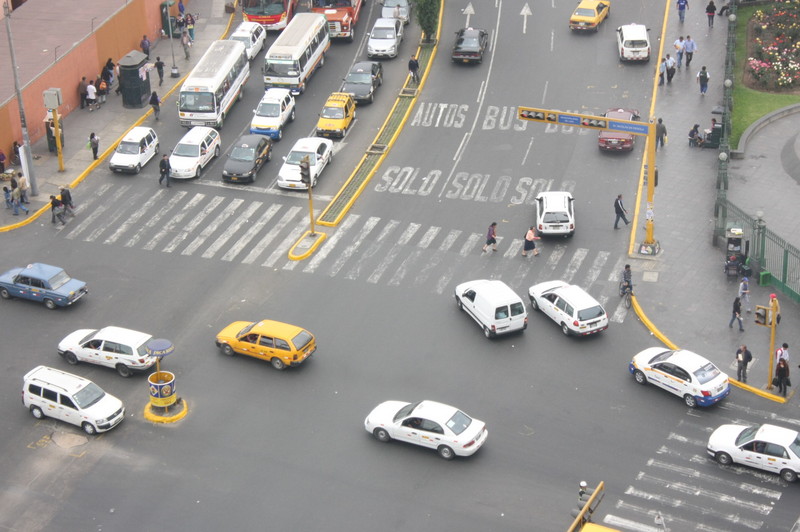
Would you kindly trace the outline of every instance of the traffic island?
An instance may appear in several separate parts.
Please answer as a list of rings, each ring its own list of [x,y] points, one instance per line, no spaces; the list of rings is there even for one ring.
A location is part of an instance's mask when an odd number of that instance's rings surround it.
[[[172,405],[162,407],[149,403],[145,406],[143,414],[144,418],[149,421],[155,423],[173,423],[182,419],[188,414],[188,403],[178,396],[176,400]]]
[[[290,260],[294,260],[296,261],[303,260],[312,254],[327,238],[327,234],[318,231],[314,232],[310,231],[306,231],[298,241],[291,248],[288,256]]]
[[[174,345],[167,339],[152,339],[146,346],[147,355],[156,357],[156,371],[148,376],[150,403],[145,407],[144,417],[150,421],[160,423],[172,423],[185,417],[188,412],[188,405],[176,394],[175,376],[172,372],[161,370],[160,360],[174,352]]]

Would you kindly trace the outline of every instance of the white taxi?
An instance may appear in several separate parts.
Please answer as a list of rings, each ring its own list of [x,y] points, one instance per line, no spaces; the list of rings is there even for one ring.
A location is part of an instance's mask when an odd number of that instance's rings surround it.
[[[638,384],[651,383],[682,398],[688,407],[707,406],[715,404],[725,398],[730,392],[730,385],[728,375],[721,371],[712,363],[700,355],[688,350],[670,350],[660,347],[651,347],[635,355],[629,365],[629,370]]]
[[[321,173],[333,158],[333,142],[329,139],[318,137],[300,138],[292,148],[288,155],[284,158],[284,162],[279,171],[277,181],[277,185],[282,188],[304,190],[308,190],[308,185],[301,181],[300,163],[308,157],[311,182],[312,187],[316,186]]]
[[[484,422],[472,418],[457,408],[433,401],[424,400],[414,403],[399,401],[386,401],[376,406],[364,421],[365,430],[384,443],[394,439],[437,450],[438,454],[447,461],[457,456],[470,456],[483,446],[488,436],[488,431]]]
[[[109,168],[115,172],[124,172],[138,174],[143,166],[155,156],[159,151],[159,141],[157,133],[151,128],[138,126],[130,130],[120,142],[117,147],[109,162]]]
[[[607,313],[599,302],[577,285],[572,285],[560,280],[555,280],[540,283],[529,288],[529,296],[531,304],[534,310],[540,310],[560,326],[564,334],[582,336],[596,334],[607,329],[609,324]]]
[[[749,426],[733,424],[726,424],[715,429],[708,440],[707,451],[719,464],[726,465],[736,463],[779,474],[783,480],[790,483],[796,481],[800,470],[800,435],[798,431],[767,424]]]
[[[537,229],[541,235],[557,235],[566,237],[574,235],[575,227],[574,199],[571,193],[566,191],[549,191],[539,193],[536,198],[536,203]]]
[[[201,126],[197,126],[188,131],[179,142],[169,157],[170,169],[170,178],[190,178],[199,177],[204,169],[212,159],[218,157],[221,151],[221,138],[218,132],[213,128]]]
[[[283,128],[287,123],[295,121],[295,98],[288,89],[272,88],[266,91],[257,108],[253,111],[254,115],[250,127],[250,133],[265,135],[277,141],[281,140]]]
[[[112,326],[108,326],[98,330],[90,329],[81,329],[73,332],[63,339],[58,345],[58,352],[70,365],[75,365],[79,362],[86,362],[116,369],[121,376],[128,377],[134,373],[149,370],[156,362],[156,358],[147,354],[146,345],[152,339],[152,335],[124,328]]]

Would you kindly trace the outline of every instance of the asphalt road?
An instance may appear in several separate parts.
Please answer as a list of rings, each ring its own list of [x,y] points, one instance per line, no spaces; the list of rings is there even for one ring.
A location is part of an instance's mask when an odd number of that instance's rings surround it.
[[[634,383],[626,368],[633,353],[656,343],[614,294],[627,247],[627,232],[611,230],[615,193],[634,194],[642,146],[622,157],[598,154],[595,133],[518,123],[513,117],[519,104],[595,113],[617,105],[649,109],[649,67],[617,65],[612,30],[624,19],[648,22],[655,39],[658,15],[629,3],[618,3],[599,35],[573,36],[566,30],[567,7],[536,7],[523,35],[519,2],[480,5],[469,23],[491,29],[495,43],[482,66],[453,65],[447,56],[447,37],[464,24],[463,6],[446,3],[445,41],[407,129],[353,211],[309,261],[289,262],[285,253],[307,224],[306,196],[280,192],[273,186],[280,158],[295,139],[310,133],[326,95],[336,88],[355,57],[366,57],[360,42],[334,45],[324,67],[298,102],[298,117],[252,187],[221,186],[219,160],[198,180],[176,183],[169,193],[155,186],[157,170],[153,162],[137,177],[112,175],[102,167],[75,193],[79,217],[57,231],[45,220],[4,237],[4,268],[35,261],[63,265],[73,276],[89,282],[90,294],[75,307],[51,312],[26,301],[2,301],[4,369],[0,377],[0,424],[6,428],[0,456],[0,526],[15,530],[422,530],[565,530],[580,480],[606,483],[607,492],[596,519],[621,530],[654,531],[653,517],[661,510],[671,530],[788,530],[797,517],[798,491],[775,477],[738,467],[721,468],[705,457],[705,440],[718,423],[772,420],[770,404],[735,390],[722,405],[706,410],[688,410],[679,398]],[[541,314],[532,313],[526,333],[490,341],[455,305],[452,292],[457,283],[474,278],[501,278],[523,296],[531,284],[560,277],[584,286],[605,305],[613,321],[608,331],[588,339],[567,338]],[[110,324],[137,329],[171,339],[178,350],[165,361],[191,411],[179,424],[154,426],[142,418],[148,388],[142,375],[124,380],[113,371],[85,364],[71,369],[56,354],[55,344],[73,329]],[[453,404],[488,424],[489,442],[472,458],[446,462],[430,451],[397,443],[382,444],[363,431],[363,418],[380,401],[424,398]],[[125,401],[129,418],[102,437],[83,439],[79,430],[50,420],[36,422],[19,403],[21,376],[36,364],[49,364],[86,376]],[[212,340],[231,320],[275,318],[304,326],[318,337],[318,353],[305,365],[281,373],[254,359],[221,356]],[[373,137],[401,82],[416,36],[403,43],[401,58],[385,62],[387,80],[373,105],[358,108],[358,123],[341,143],[317,190],[320,198],[334,194]],[[523,261],[519,242],[536,212],[530,200],[540,190],[565,188],[576,194],[578,231],[572,239],[542,241],[542,256]],[[256,65],[243,102],[237,103],[222,132],[225,150],[248,124],[261,90]],[[164,147],[174,145],[184,131],[170,117],[167,103],[157,128]],[[500,252],[481,255],[484,228],[493,220],[500,222]],[[360,37],[371,24],[360,21]]]

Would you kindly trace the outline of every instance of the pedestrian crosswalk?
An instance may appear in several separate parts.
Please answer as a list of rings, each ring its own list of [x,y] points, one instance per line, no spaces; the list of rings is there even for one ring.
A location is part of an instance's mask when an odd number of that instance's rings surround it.
[[[759,530],[765,527],[765,521],[782,497],[784,490],[793,488],[777,475],[737,465],[721,466],[705,453],[708,437],[716,426],[723,423],[752,424],[742,419],[768,419],[775,413],[750,408],[729,399],[714,408],[723,416],[716,416],[714,427],[707,424],[704,416],[690,416],[681,421],[659,449],[643,465],[628,487],[619,487],[624,494],[616,500],[607,496],[603,503],[603,524],[623,531],[646,532],[685,531],[724,532]],[[780,423],[791,428],[799,428],[800,419],[783,419]]]
[[[148,192],[126,185],[105,183],[75,210],[77,215],[68,225],[57,227],[67,239],[176,255],[252,265],[398,287],[406,285],[429,288],[439,294],[448,293],[456,283],[475,278],[500,278],[523,295],[531,284],[553,279],[576,283],[588,290],[603,304],[612,306],[613,321],[623,322],[627,312],[617,295],[617,282],[625,257],[612,261],[612,252],[591,250],[571,245],[569,240],[540,241],[542,252],[538,257],[521,257],[523,239],[498,239],[499,251],[482,253],[484,234],[390,218],[350,214],[335,228],[323,228],[328,237],[311,257],[303,261],[288,260],[288,251],[308,227],[307,208],[303,205],[292,205],[283,198],[264,195],[247,198],[218,195],[213,192],[159,189]]]

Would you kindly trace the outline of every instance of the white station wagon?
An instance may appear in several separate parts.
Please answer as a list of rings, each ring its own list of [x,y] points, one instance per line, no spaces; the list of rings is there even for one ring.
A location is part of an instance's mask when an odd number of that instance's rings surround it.
[[[212,159],[218,157],[221,151],[221,138],[218,132],[213,128],[201,126],[196,126],[186,133],[176,146],[169,158],[171,170],[170,177],[175,178],[190,178],[199,177],[204,169]]]
[[[153,336],[149,334],[115,326],[108,326],[99,330],[87,329],[81,329],[73,332],[63,339],[58,345],[58,352],[70,365],[75,365],[79,362],[85,362],[113,368],[123,377],[130,377],[133,373],[147,370],[155,364],[157,358],[147,355],[146,346]]]
[[[540,310],[559,325],[565,335],[573,335],[584,336],[598,333],[608,328],[609,321],[606,311],[598,301],[577,285],[572,285],[560,280],[540,283],[529,288],[529,296],[531,304],[534,310]]]
[[[124,172],[138,174],[143,166],[153,158],[159,151],[159,140],[157,134],[152,128],[139,126],[134,128],[123,137],[109,161],[109,168],[115,172]]]

